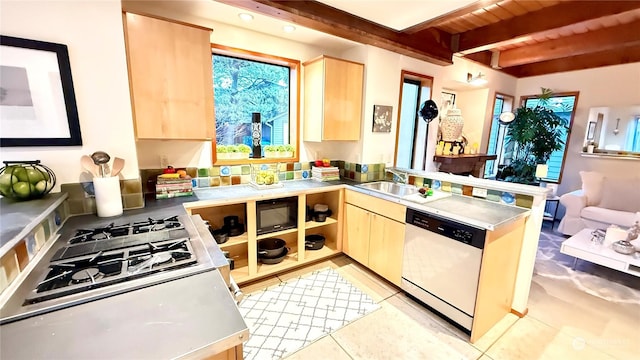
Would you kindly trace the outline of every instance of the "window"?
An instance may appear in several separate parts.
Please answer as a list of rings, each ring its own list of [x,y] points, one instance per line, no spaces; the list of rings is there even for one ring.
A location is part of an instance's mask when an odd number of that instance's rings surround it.
[[[490,160],[486,162],[484,178],[496,177],[498,169],[498,164],[503,164],[505,156],[505,145],[506,125],[500,125],[499,118],[502,113],[512,111],[513,97],[506,94],[496,93],[495,97],[488,143],[487,154],[492,155],[497,155],[496,160]]]
[[[213,73],[216,136],[213,148],[217,160],[222,158],[220,153],[227,152],[252,151],[254,130],[252,123],[253,113],[259,113],[261,126],[260,134],[261,142],[261,154],[245,154],[244,159],[251,155],[252,160],[264,156],[266,146],[280,146],[279,151],[284,151],[284,146],[293,146],[295,156],[291,159],[297,159],[298,117],[299,61],[226,47],[212,45]]]
[[[568,142],[568,136],[570,132],[578,98],[578,91],[572,93],[554,94],[548,99],[544,100],[537,96],[525,96],[521,98],[522,105],[528,108],[534,108],[538,105],[553,111],[557,115],[565,120],[567,124],[567,129],[562,129],[563,145],[561,149],[553,152],[547,162],[548,170],[547,176],[543,181],[550,182],[559,183],[561,179]]]
[[[635,152],[640,152],[640,114],[639,116],[635,116],[634,120],[630,123],[629,130],[627,133],[626,138],[625,145],[624,149],[628,149],[628,151]]]

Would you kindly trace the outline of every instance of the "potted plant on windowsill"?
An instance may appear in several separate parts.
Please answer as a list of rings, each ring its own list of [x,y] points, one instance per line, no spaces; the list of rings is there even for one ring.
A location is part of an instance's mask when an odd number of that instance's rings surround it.
[[[567,121],[543,106],[538,105],[534,108],[521,107],[516,110],[514,120],[508,125],[507,136],[507,146],[513,148],[513,156],[509,164],[502,172],[502,177],[505,181],[529,184],[536,183],[535,171],[538,164],[546,164],[554,151],[561,150],[564,144],[562,131],[567,130]],[[540,97],[542,104],[552,96],[551,90],[543,88]]]
[[[241,144],[237,146],[239,154],[241,155],[238,157],[244,159],[249,158],[251,151],[251,147],[245,144]]]
[[[265,146],[264,147],[264,154],[266,158],[276,158],[278,154],[277,153],[277,146],[271,145],[267,145]]]
[[[289,144],[285,145],[284,146],[283,156],[281,157],[292,158],[294,155],[294,150],[295,150],[293,146]]]
[[[276,150],[277,152],[277,157],[281,158],[286,157],[286,149],[284,145],[278,145]]]
[[[216,149],[217,157],[219,160],[226,160],[230,158],[228,150],[228,147],[225,145],[216,145]]]

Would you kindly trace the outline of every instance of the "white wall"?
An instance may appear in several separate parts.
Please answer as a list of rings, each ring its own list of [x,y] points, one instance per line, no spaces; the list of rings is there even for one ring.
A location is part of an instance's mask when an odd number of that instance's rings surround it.
[[[0,34],[16,37],[64,44],[68,46],[72,76],[83,142],[83,146],[63,147],[0,147],[0,160],[40,160],[55,172],[58,184],[54,190],[58,192],[61,184],[88,180],[80,165],[80,156],[102,150],[127,161],[121,176],[127,179],[135,179],[139,177],[132,121],[120,1],[116,0],[92,1],[1,1],[0,6]]]
[[[558,189],[558,195],[580,188],[581,184],[579,170],[598,171],[608,174],[640,174],[640,161],[605,158],[596,158],[582,157],[580,153],[582,149],[590,107],[613,106],[628,106],[640,103],[640,63],[628,64],[539,76],[519,79],[517,83],[516,101],[523,95],[539,94],[541,87],[549,88],[556,92],[573,91],[580,91],[575,117],[571,132],[562,179]]]
[[[475,144],[480,145],[483,141],[487,142],[483,137],[483,132],[485,123],[485,119],[487,115],[487,105],[493,103],[493,99],[489,99],[490,93],[488,88],[476,89],[478,90],[461,91],[457,92],[456,103],[456,107],[461,110],[462,116],[464,120],[463,135],[467,138],[469,147]]]

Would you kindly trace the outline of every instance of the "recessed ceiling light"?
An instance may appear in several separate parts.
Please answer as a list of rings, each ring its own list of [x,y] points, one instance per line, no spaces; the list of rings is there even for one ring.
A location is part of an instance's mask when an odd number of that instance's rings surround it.
[[[292,25],[285,25],[284,27],[283,25],[283,30],[288,33],[295,31],[297,29]]]
[[[249,22],[253,20],[254,19],[253,15],[246,13],[239,13],[238,16],[240,19],[246,22]]]

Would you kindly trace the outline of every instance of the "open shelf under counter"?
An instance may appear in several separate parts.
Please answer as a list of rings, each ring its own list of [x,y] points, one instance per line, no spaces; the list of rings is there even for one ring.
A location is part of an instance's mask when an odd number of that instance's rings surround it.
[[[287,254],[283,260],[283,261],[277,264],[263,264],[258,258],[257,272],[257,276],[263,276],[272,274],[279,273],[293,266],[300,264],[298,260],[298,254],[293,252]]]
[[[223,250],[230,247],[241,244],[246,244],[248,241],[248,234],[249,233],[245,232],[242,234],[237,236],[231,237],[229,237],[228,241],[224,243],[217,245]]]
[[[305,250],[305,257],[304,262],[306,263],[327,258],[341,253],[341,251],[325,246],[318,250]]]
[[[276,237],[297,232],[299,230],[296,228],[291,228],[293,229],[288,229],[275,232],[272,232],[265,234],[258,235],[256,238],[258,240],[263,239]]]
[[[234,259],[234,268],[231,272],[231,275],[236,283],[241,283],[250,280],[248,268],[248,262],[246,258],[244,259]]]
[[[313,228],[325,226],[337,223],[337,220],[334,218],[328,217],[324,222],[308,221],[305,224],[305,229],[311,229]]]

